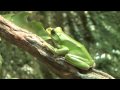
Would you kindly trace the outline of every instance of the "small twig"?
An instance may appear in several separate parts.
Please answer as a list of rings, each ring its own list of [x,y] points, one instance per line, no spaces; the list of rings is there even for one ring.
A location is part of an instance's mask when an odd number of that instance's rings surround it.
[[[41,58],[40,61],[44,63],[48,67],[55,73],[62,78],[77,79],[79,78],[84,79],[89,79],[87,78],[92,79],[92,78],[95,79],[113,79],[113,77],[108,74],[105,73],[101,71],[97,70],[94,69],[85,73],[84,74],[80,72],[81,71],[77,69],[71,65],[66,62],[65,61],[64,57],[54,57],[54,55],[47,49],[47,45],[49,45],[48,43],[41,38],[34,34],[24,29],[19,27],[7,20],[1,16],[0,17],[0,36],[11,43],[23,49],[28,52],[32,55],[38,58],[38,59]]]

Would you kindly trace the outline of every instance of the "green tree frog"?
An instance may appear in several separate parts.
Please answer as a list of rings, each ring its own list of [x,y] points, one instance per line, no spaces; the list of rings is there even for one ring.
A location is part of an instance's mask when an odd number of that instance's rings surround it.
[[[55,28],[47,28],[46,30],[48,34],[51,38],[52,42],[54,43],[55,47],[51,48],[53,47],[49,47],[50,50],[53,54],[58,55],[62,55],[64,56],[66,61],[70,64],[76,67],[77,68],[84,70],[87,70],[94,67],[95,66],[95,62],[94,61],[84,46],[85,45],[83,45],[79,42],[75,40],[63,32],[61,27],[57,27]]]

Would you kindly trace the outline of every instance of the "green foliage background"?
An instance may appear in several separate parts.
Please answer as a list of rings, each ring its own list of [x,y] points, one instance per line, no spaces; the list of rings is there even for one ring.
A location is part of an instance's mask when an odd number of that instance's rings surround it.
[[[55,27],[59,26],[62,27],[67,34],[84,44],[94,59],[96,63],[96,68],[104,71],[110,74],[116,78],[120,78],[120,51],[120,29],[119,31],[120,25],[120,12],[118,11],[68,11],[37,11],[31,12],[33,11],[26,11],[32,14],[30,15],[29,20],[34,20],[40,22],[44,25],[44,28],[50,27]],[[39,62],[39,60],[36,60],[36,58],[32,56],[23,50],[11,44],[3,39],[1,39],[0,42],[0,78],[23,78],[28,79],[39,78],[43,79],[44,78],[60,78],[57,76],[52,72],[46,66]],[[1,11],[0,14],[2,15],[15,13],[16,14],[21,12],[19,11]],[[39,35],[40,34],[39,30],[36,29],[31,32],[33,32]]]

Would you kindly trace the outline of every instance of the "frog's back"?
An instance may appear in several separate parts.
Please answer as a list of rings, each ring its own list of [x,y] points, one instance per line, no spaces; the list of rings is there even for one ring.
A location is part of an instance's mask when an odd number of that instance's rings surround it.
[[[84,45],[83,45],[79,42],[75,40],[69,36],[65,34],[61,34],[60,38],[61,42],[61,44],[66,46],[70,49],[70,53],[74,54],[79,55],[84,58],[88,58],[88,59],[92,60],[92,58],[88,52]],[[63,35],[63,36],[62,37],[62,35]]]
[[[66,46],[70,49],[72,50],[73,48],[73,50],[83,47],[83,46],[84,45],[80,44],[81,43],[75,40],[69,36],[65,34],[60,34],[61,45],[65,45]]]

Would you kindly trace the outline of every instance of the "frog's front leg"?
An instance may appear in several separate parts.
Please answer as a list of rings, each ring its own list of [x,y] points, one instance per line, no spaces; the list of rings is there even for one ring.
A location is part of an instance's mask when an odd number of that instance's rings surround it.
[[[64,55],[68,53],[69,51],[69,49],[68,48],[64,46],[60,46],[59,48],[54,47],[50,45],[47,45],[48,49],[56,56],[60,55]]]
[[[52,45],[48,44],[46,46],[48,50],[52,52],[55,56],[62,55],[64,55],[68,53],[69,51],[69,49],[68,48],[64,46],[60,46],[59,48],[53,47]]]
[[[74,55],[68,53],[68,54],[65,55],[65,58],[68,63],[80,69],[87,70],[90,68],[89,64],[86,63],[89,62],[84,59],[78,56]]]
[[[59,48],[54,48],[54,54],[57,55],[64,55],[68,53],[69,51],[70,50],[66,47],[65,46],[61,46],[61,48],[57,49]]]

